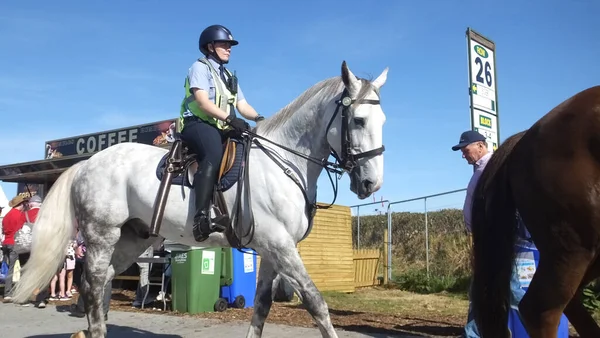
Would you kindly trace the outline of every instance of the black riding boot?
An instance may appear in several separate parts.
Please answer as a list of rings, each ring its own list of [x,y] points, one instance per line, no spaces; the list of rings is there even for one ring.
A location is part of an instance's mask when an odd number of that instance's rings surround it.
[[[216,231],[221,232],[225,230],[225,226],[221,224],[215,224],[210,218],[211,203],[218,174],[218,168],[208,162],[203,164],[204,168],[199,169],[194,176],[194,188],[196,200],[196,212],[194,218],[193,234],[196,241],[201,242],[207,239],[211,233]]]

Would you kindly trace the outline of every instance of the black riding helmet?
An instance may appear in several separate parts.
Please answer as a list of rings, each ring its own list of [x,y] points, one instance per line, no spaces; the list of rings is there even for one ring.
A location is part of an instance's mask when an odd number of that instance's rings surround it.
[[[211,54],[206,46],[210,43],[217,42],[230,42],[232,46],[237,45],[239,41],[234,40],[230,30],[225,27],[221,25],[211,25],[203,30],[200,36],[199,41],[199,48],[201,52],[205,55]],[[222,62],[215,53],[211,53],[215,58],[221,62]]]

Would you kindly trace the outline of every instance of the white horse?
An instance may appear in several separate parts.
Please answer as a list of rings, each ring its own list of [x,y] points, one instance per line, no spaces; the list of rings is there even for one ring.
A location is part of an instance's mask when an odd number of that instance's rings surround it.
[[[241,224],[235,226],[249,227],[248,210],[252,211],[255,224],[254,233],[245,246],[254,250],[262,257],[252,318],[247,337],[260,337],[272,303],[271,288],[277,274],[293,287],[318,325],[323,337],[337,337],[329,316],[328,306],[310,278],[296,249],[296,244],[308,234],[313,219],[306,207],[316,202],[317,180],[331,151],[351,177],[351,191],[363,200],[381,187],[383,180],[382,134],[385,116],[379,103],[380,89],[387,79],[387,68],[373,82],[355,77],[343,61],[340,76],[319,82],[273,116],[259,123],[255,131],[262,147],[251,150],[247,164],[249,181],[245,182],[251,189],[251,208],[245,205]],[[114,145],[71,167],[60,176],[48,193],[34,226],[31,255],[13,295],[14,302],[25,302],[35,289],[45,287],[64,260],[65,248],[74,233],[74,220],[78,222],[87,244],[85,275],[81,291],[88,320],[88,329],[72,336],[99,338],[107,334],[102,307],[103,286],[134,263],[138,256],[158,238],[148,236],[155,198],[160,184],[155,169],[167,150],[158,147],[136,143],[124,143]],[[230,247],[224,233],[214,233],[205,241],[199,244],[193,238],[194,195],[187,187],[171,186],[164,213],[160,236],[189,246]],[[223,195],[230,211],[236,197],[236,189],[229,189]]]

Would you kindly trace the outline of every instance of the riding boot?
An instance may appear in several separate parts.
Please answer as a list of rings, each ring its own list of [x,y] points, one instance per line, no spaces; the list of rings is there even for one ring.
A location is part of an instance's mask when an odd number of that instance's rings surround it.
[[[203,164],[203,168],[199,169],[194,176],[194,188],[196,200],[196,212],[194,218],[193,234],[196,241],[201,242],[207,239],[211,233],[216,231],[221,232],[225,230],[225,227],[221,224],[215,224],[210,218],[210,212],[212,204],[212,200],[218,173],[218,167],[216,167],[212,164],[207,162]]]

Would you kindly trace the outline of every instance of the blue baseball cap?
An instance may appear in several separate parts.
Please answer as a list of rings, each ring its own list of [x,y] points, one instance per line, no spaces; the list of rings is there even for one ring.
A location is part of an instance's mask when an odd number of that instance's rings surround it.
[[[485,141],[486,139],[483,135],[473,130],[469,130],[464,132],[460,135],[459,143],[451,148],[454,152],[472,143],[479,141]]]

